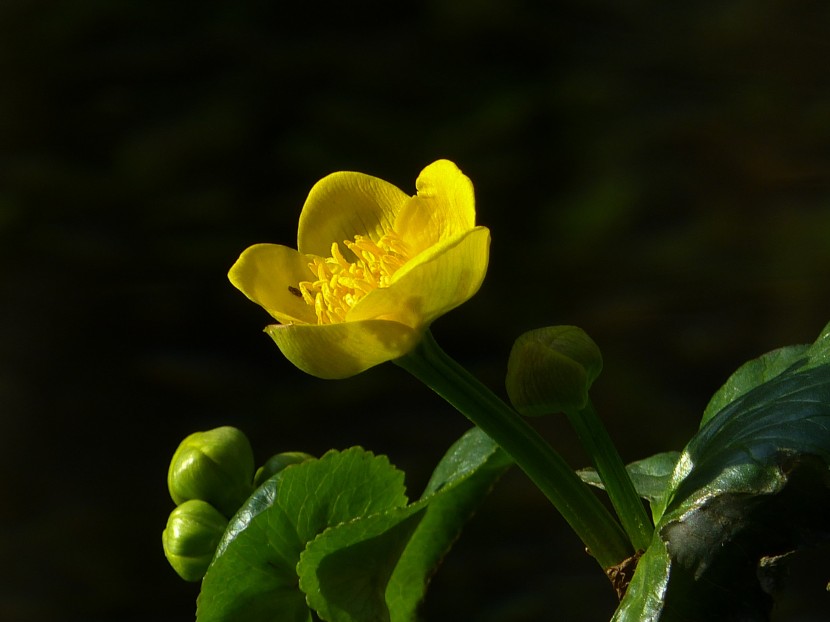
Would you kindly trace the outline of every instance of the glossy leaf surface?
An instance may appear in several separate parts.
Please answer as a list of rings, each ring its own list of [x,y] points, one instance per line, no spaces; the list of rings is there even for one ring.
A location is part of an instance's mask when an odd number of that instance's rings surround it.
[[[653,506],[662,507],[665,502],[664,497],[668,490],[668,484],[681,452],[673,451],[659,453],[638,461],[633,462],[625,467],[639,496],[647,501]],[[587,468],[576,471],[581,479],[591,485],[604,490],[604,486],[598,474],[594,468]]]
[[[830,503],[827,486],[830,457],[830,329],[828,325],[814,345],[783,348],[741,367],[715,396],[706,411],[702,427],[681,453],[661,501],[653,509],[658,521],[653,542],[639,562],[638,568],[614,619],[620,621],[707,619],[715,612],[723,619],[764,620],[770,605],[756,578],[757,564],[763,556],[797,546],[804,532],[816,533],[826,527]]]

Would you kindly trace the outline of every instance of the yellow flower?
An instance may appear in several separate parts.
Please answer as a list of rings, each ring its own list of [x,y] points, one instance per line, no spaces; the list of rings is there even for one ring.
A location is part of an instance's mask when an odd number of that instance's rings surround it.
[[[265,329],[286,357],[303,371],[322,378],[344,378],[409,353],[433,320],[471,298],[482,284],[488,264],[490,236],[488,228],[475,225],[475,204],[472,183],[451,161],[440,160],[424,168],[416,182],[417,195],[411,197],[386,181],[357,172],[338,172],[321,179],[311,190],[300,215],[297,250],[276,244],[257,244],[245,250],[228,273],[232,284],[279,322]]]

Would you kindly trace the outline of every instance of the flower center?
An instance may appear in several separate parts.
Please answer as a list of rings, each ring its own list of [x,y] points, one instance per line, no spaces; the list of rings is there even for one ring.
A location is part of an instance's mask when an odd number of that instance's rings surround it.
[[[315,309],[318,324],[338,323],[344,321],[348,312],[357,302],[374,289],[388,287],[394,274],[409,258],[407,247],[394,231],[389,231],[376,243],[364,236],[356,235],[353,241],[344,241],[345,246],[357,257],[357,261],[349,262],[342,254],[338,243],[332,243],[330,258],[315,257],[309,265],[317,280],[300,282],[297,288],[288,288],[291,292],[302,297],[304,301]]]

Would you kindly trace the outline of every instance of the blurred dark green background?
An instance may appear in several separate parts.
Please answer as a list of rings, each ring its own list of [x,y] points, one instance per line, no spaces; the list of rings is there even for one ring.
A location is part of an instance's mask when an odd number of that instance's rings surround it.
[[[507,352],[520,331],[547,324],[579,324],[603,347],[606,369],[594,388],[595,401],[627,461],[685,444],[709,397],[741,362],[780,345],[812,341],[830,317],[830,4],[820,0],[727,0],[686,3],[583,1],[434,0],[420,3],[286,3],[254,1],[3,0],[0,14],[0,619],[14,621],[192,620],[197,587],[180,582],[163,557],[159,538],[172,504],[166,493],[166,463],[181,438],[195,430],[232,423],[250,434],[259,462],[282,450],[323,451],[361,443],[407,471],[411,495],[418,495],[433,465],[468,423],[391,364],[346,381],[326,382],[305,376],[288,364],[261,330],[269,317],[230,286],[225,273],[244,247],[263,240],[294,245],[298,214],[311,184],[334,170],[359,170],[391,181],[411,193],[420,168],[441,156],[454,160],[475,182],[480,223],[492,229],[491,267],[484,287],[473,300],[433,325],[442,345],[501,394]],[[424,610],[426,620],[520,621],[608,619],[615,606],[609,585],[563,522],[517,471],[495,490],[436,577]],[[538,425],[576,467],[586,463],[564,423],[551,418]],[[828,577],[806,577],[822,588]]]

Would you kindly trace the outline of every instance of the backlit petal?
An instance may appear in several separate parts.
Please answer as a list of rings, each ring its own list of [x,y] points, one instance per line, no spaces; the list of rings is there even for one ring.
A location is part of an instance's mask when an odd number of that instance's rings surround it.
[[[347,316],[347,322],[365,320],[369,318],[384,318],[407,324],[419,330],[429,325],[433,320],[461,304],[473,296],[481,286],[488,266],[490,234],[486,227],[477,227],[452,239],[432,247],[404,266],[394,275],[393,282],[388,288],[376,289],[367,295],[355,305]]]
[[[327,379],[336,379],[350,377],[378,364],[401,357],[412,349],[422,337],[420,332],[400,323],[382,320],[369,320],[360,322],[350,322],[320,325],[295,324],[291,325],[270,325],[265,329],[286,357],[298,368],[316,377]]]
[[[306,281],[314,277],[308,266],[309,259],[293,249],[281,245],[269,244],[257,244],[246,249],[230,269],[228,276],[232,284],[250,299],[261,306],[273,317],[283,323],[295,322],[316,323],[314,309],[289,291],[289,287],[296,287],[300,281]]]
[[[409,198],[405,193],[392,184],[375,177],[355,172],[338,172],[329,175],[318,182],[311,189],[300,216],[298,234],[298,248],[300,252],[326,257],[330,255],[332,243],[342,244],[346,240],[352,241],[356,235],[365,235],[375,242],[394,224],[397,214]]]
[[[455,164],[447,160],[439,160],[426,167],[420,174],[416,182],[417,195],[408,200],[395,221],[395,229],[402,239],[406,241],[413,256],[440,241],[455,237],[461,233],[475,227],[475,201],[472,183]]]

